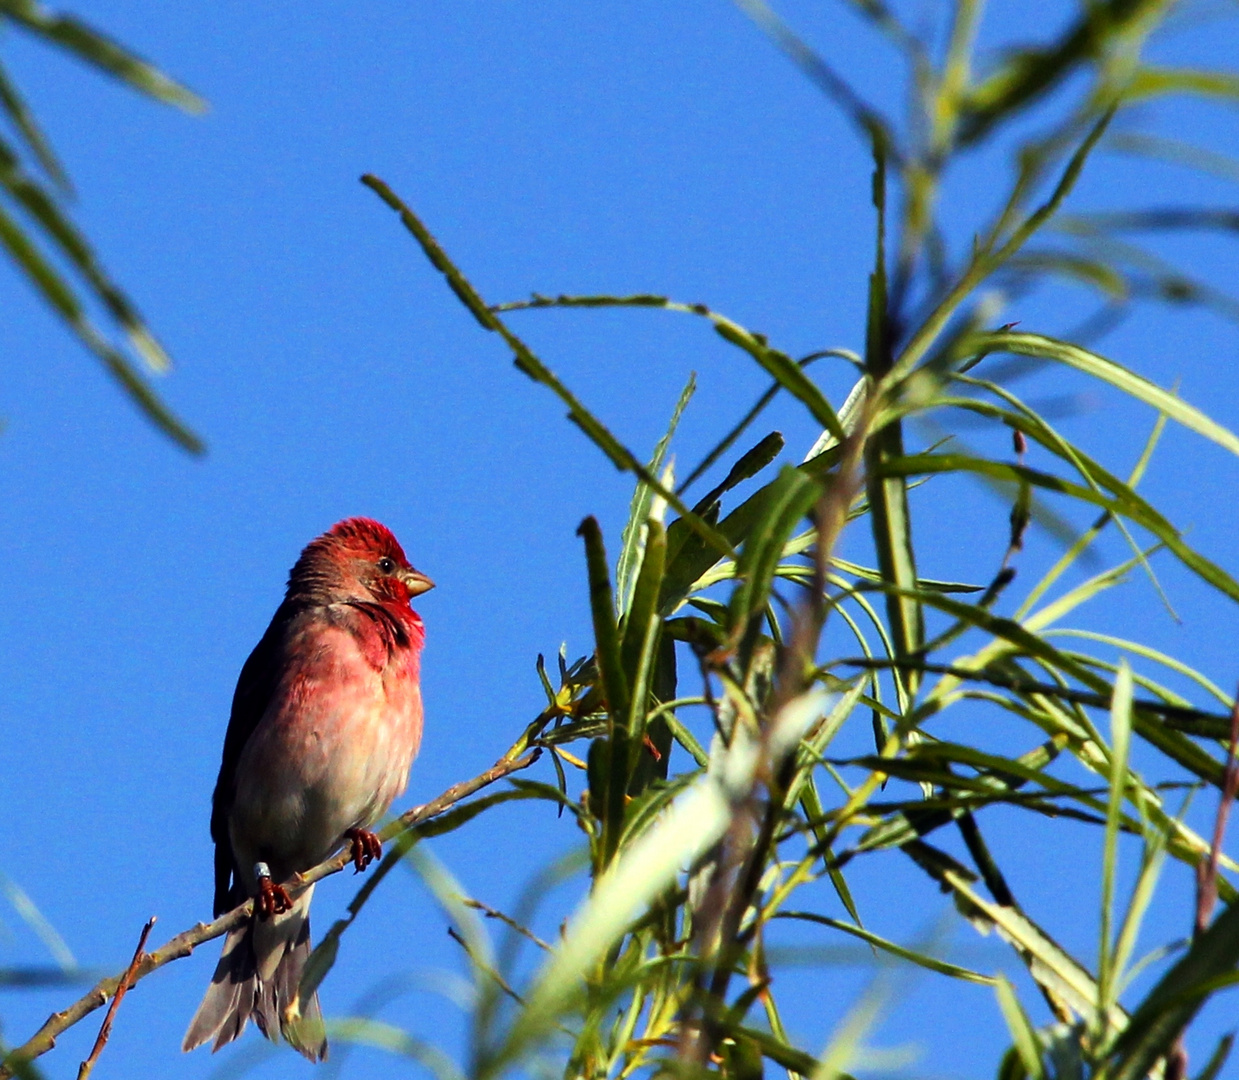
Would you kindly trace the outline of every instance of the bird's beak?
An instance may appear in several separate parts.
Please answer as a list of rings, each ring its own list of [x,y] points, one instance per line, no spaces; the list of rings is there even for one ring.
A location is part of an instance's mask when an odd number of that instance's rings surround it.
[[[411,597],[416,597],[434,588],[435,584],[426,574],[410,569],[401,573],[400,578],[406,586]]]

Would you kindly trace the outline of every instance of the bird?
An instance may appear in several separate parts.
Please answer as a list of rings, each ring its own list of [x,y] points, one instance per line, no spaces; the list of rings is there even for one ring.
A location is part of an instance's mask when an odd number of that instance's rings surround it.
[[[182,1041],[186,1052],[214,1038],[214,1051],[238,1038],[251,1018],[271,1041],[283,1038],[313,1062],[326,1058],[327,1042],[317,991],[306,1002],[298,999],[302,973],[311,951],[309,913],[313,884],[291,897],[281,883],[323,861],[348,845],[357,873],[381,854],[380,840],[370,829],[405,788],[421,741],[423,714],[419,663],[425,638],[423,621],[409,603],[435,584],[410,564],[392,531],[371,518],[355,517],[340,521],[305,547],[290,572],[285,597],[239,675],[212,801],[210,830],[214,845],[214,910],[216,917],[253,897],[253,916],[228,934],[213,979]]]

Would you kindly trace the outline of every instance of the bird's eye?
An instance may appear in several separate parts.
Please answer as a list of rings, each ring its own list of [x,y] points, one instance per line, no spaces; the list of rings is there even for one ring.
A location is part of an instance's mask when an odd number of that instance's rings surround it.
[[[386,575],[393,573],[395,569],[395,563],[390,557],[383,557],[378,562],[378,568],[380,572]]]

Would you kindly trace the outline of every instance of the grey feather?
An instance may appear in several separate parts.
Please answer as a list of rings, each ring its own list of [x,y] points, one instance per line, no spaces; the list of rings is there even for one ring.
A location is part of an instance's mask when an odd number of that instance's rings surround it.
[[[229,934],[210,985],[184,1037],[182,1049],[188,1051],[214,1038],[213,1052],[239,1037],[251,1017],[266,1037],[276,1042],[281,1036],[311,1061],[324,1060],[327,1054],[326,1033],[317,995],[300,1004],[300,1017],[287,1016],[289,1005],[296,999],[302,973],[311,951],[308,912],[311,888],[297,898],[291,912],[268,919],[254,919]]]

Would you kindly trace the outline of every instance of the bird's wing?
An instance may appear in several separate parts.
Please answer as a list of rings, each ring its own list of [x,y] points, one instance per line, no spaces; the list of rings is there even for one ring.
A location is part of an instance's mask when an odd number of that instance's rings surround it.
[[[215,845],[215,879],[214,912],[217,917],[246,899],[245,892],[236,879],[234,860],[228,822],[234,800],[236,771],[243,749],[264,715],[275,692],[281,667],[280,661],[291,613],[281,606],[262,638],[253,650],[242,668],[234,694],[230,718],[225,738],[221,765],[213,796],[210,829]]]

